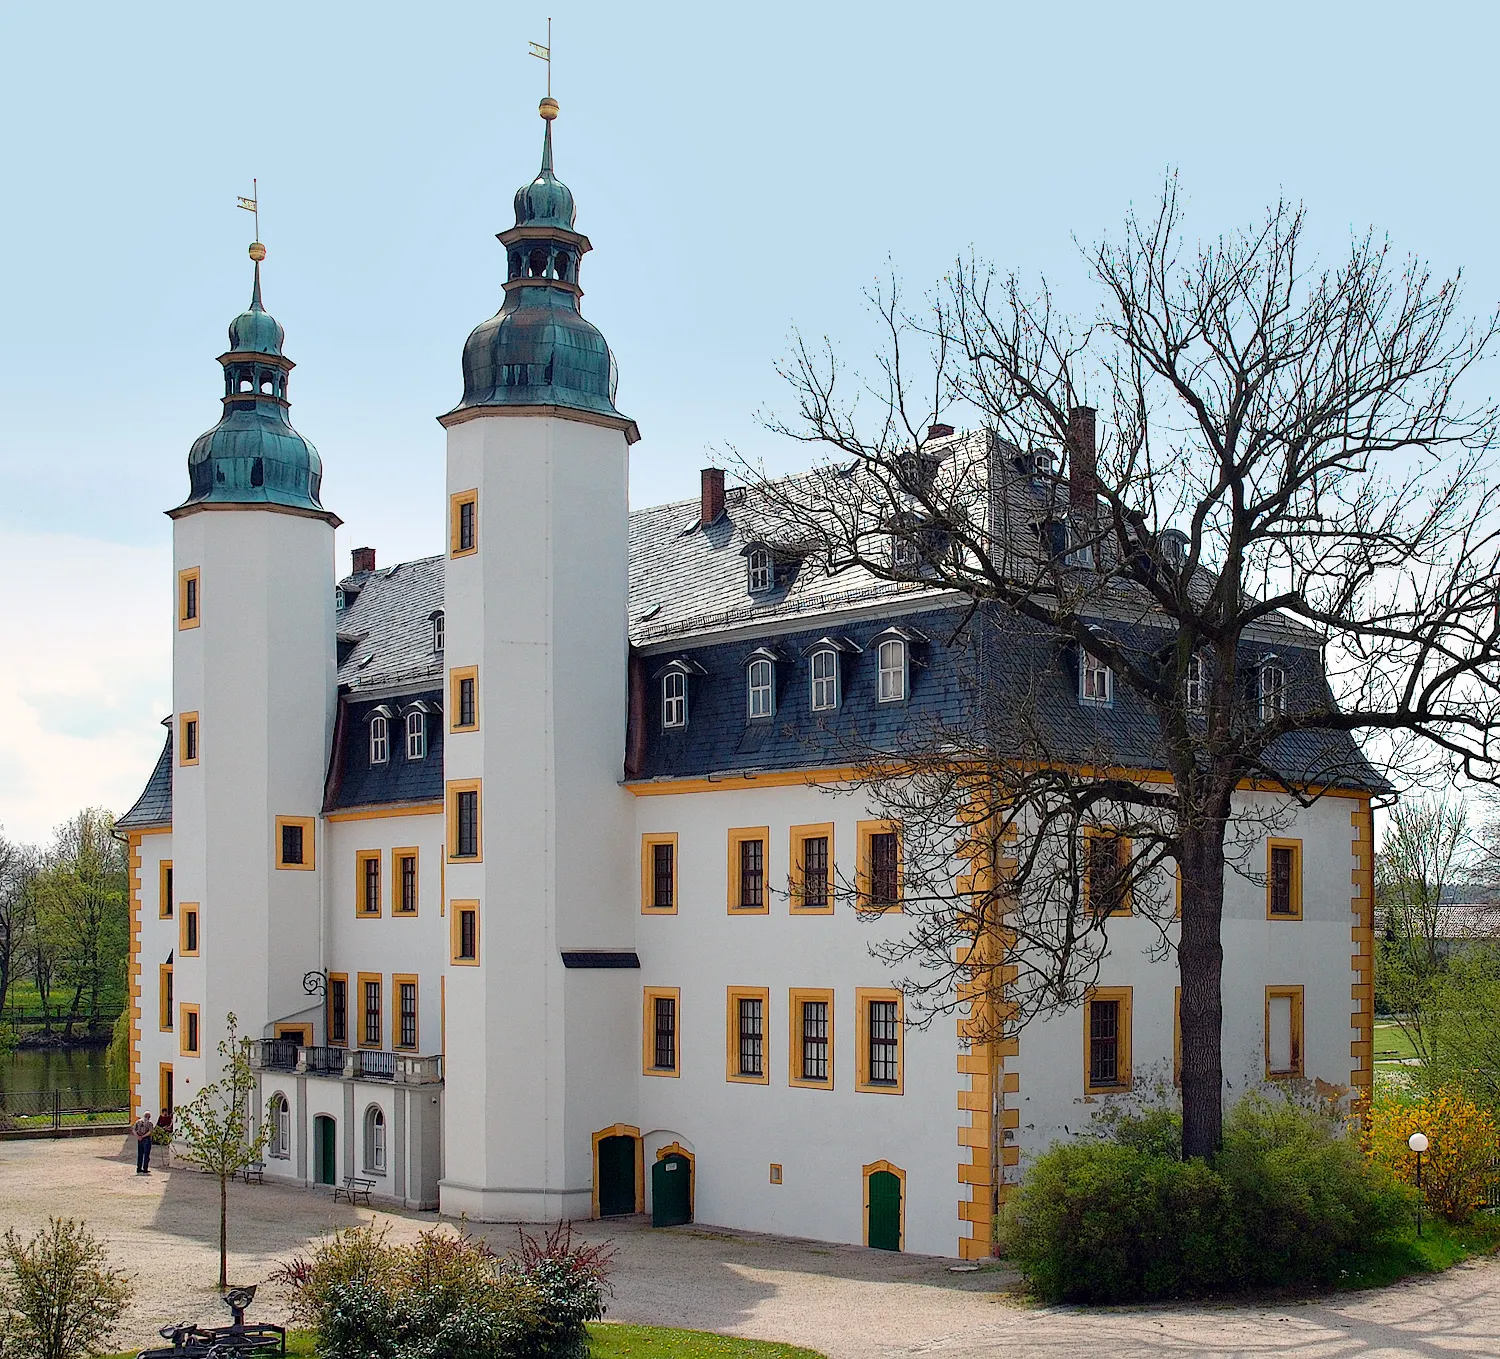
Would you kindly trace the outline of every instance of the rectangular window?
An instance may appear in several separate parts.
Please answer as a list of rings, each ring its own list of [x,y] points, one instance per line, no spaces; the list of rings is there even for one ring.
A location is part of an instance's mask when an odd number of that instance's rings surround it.
[[[178,952],[179,956],[197,956],[199,952],[199,909],[197,903],[183,903],[179,915],[179,941]]]
[[[811,658],[811,680],[812,686],[811,701],[813,711],[828,711],[837,709],[839,705],[838,680],[838,653],[829,647],[814,652]]]
[[[791,896],[790,909],[793,913],[828,914],[833,911],[833,857],[834,827],[832,823],[792,826],[790,849],[791,875]]]
[[[382,977],[378,974],[361,974],[357,977],[360,997],[360,1048],[380,1048],[382,1044]]]
[[[1267,917],[1271,919],[1302,919],[1302,841],[1298,839],[1273,839],[1268,840],[1267,857]]]
[[[649,833],[642,836],[642,892],[641,905],[643,913],[675,914],[677,909],[677,835],[673,833]]]
[[[457,965],[476,966],[479,962],[480,926],[479,919],[479,902],[475,900],[456,901],[451,902],[452,910],[450,928],[450,961]]]
[[[893,821],[866,821],[858,823],[857,909],[870,912],[899,910],[902,896],[902,872],[900,834],[900,823]]]
[[[200,621],[200,569],[195,567],[179,571],[178,610],[178,628],[182,630],[199,627]]]
[[[357,851],[356,858],[357,902],[356,914],[363,917],[378,917],[381,913],[381,851]]]
[[[882,642],[878,650],[878,701],[883,702],[903,701],[906,697],[907,683],[907,653],[905,641],[892,639]]]
[[[166,1063],[160,1063],[158,1080],[159,1086],[159,1108],[162,1116],[170,1116],[174,1108],[173,1069],[171,1065]]]
[[[1188,660],[1185,682],[1185,700],[1188,711],[1199,714],[1203,713],[1207,706],[1207,669],[1204,656],[1200,653],[1193,653]]]
[[[748,669],[748,716],[752,719],[772,717],[774,711],[774,687],[773,682],[774,668],[770,660],[758,659],[751,663]]]
[[[348,980],[346,974],[330,974],[328,980],[327,1005],[327,1031],[328,1043],[332,1046],[346,1046],[348,1041]]]
[[[757,988],[729,987],[726,994],[726,1078],[733,1082],[767,1084],[768,1080],[765,1046],[765,1022],[769,999],[769,990]]]
[[[833,991],[792,989],[789,994],[789,1085],[823,1089],[833,1089]]]
[[[481,785],[479,780],[449,782],[447,798],[448,861],[477,861],[482,859],[481,804]]]
[[[392,1046],[413,1051],[418,1047],[418,981],[416,977],[396,975],[392,978],[398,1004],[396,1041]]]
[[[200,743],[199,714],[195,712],[181,714],[179,718],[179,764],[183,766],[198,765],[200,756]]]
[[[728,833],[728,904],[730,912],[768,913],[766,850],[769,838],[769,827],[731,829]]]
[[[414,847],[403,847],[392,850],[393,864],[392,911],[393,915],[415,916],[418,912],[418,849]]]
[[[174,1006],[173,987],[173,966],[169,964],[159,965],[159,1030],[164,1031],[171,1031],[173,1027]]]
[[[419,710],[410,712],[406,715],[406,757],[410,762],[425,758],[427,750],[426,727],[426,714]]]
[[[310,870],[315,869],[316,853],[315,830],[315,817],[276,817],[276,868],[281,869]]]
[[[684,673],[673,671],[663,676],[662,684],[663,706],[663,727],[668,728],[679,728],[687,726],[687,679]]]
[[[1085,907],[1097,916],[1129,915],[1132,910],[1129,886],[1131,840],[1107,829],[1084,828],[1083,894]]]
[[[180,1008],[180,1022],[179,1027],[180,1051],[182,1055],[197,1056],[200,1052],[200,1011],[198,1006],[183,1004]]]
[[[1258,674],[1259,717],[1261,721],[1268,721],[1285,714],[1287,709],[1287,691],[1286,672],[1281,666],[1267,661],[1260,666]]]
[[[1300,986],[1267,987],[1265,992],[1266,1056],[1266,1077],[1271,1078],[1302,1078],[1304,1074],[1304,1036],[1303,1031],[1304,987]]]
[[[1103,662],[1097,658],[1085,653],[1081,661],[1079,698],[1082,703],[1105,705],[1112,703],[1113,693],[1113,678],[1111,669]]]
[[[1086,1052],[1085,1063],[1085,1093],[1108,1093],[1131,1089],[1131,987],[1117,988],[1092,988],[1085,994],[1084,1013]]]
[[[170,919],[174,913],[174,882],[172,861],[162,860],[159,865],[159,918]]]
[[[903,1085],[903,1007],[900,992],[889,989],[859,989],[856,993],[858,1067],[856,1089],[863,1092],[901,1094]]]
[[[450,498],[450,556],[456,558],[474,553],[477,549],[477,488],[454,494]]]
[[[679,1075],[680,1054],[679,1043],[679,990],[675,988],[646,988],[643,993],[643,1071],[647,1074],[675,1077]]]
[[[473,731],[479,728],[477,701],[477,667],[454,668],[449,675],[449,703],[450,731]]]

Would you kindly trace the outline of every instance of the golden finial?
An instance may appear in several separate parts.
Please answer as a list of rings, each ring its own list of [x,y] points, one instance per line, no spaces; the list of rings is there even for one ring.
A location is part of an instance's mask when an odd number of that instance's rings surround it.
[[[258,240],[251,243],[249,247],[249,255],[252,260],[258,264],[266,258],[266,247]]]
[[[541,117],[550,122],[558,116],[559,104],[554,98],[547,96],[540,101],[539,112]]]

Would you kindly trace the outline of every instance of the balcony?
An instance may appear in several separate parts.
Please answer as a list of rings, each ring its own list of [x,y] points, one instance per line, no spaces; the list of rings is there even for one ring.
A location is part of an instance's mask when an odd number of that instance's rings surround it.
[[[300,1050],[298,1069],[309,1074],[339,1076],[343,1074],[346,1052],[342,1048],[322,1046],[323,1047],[305,1047]]]
[[[347,1078],[390,1081],[394,1079],[397,1059],[394,1053],[370,1050],[356,1050],[347,1054],[344,1073]]]
[[[252,1040],[249,1045],[249,1061],[253,1070],[277,1070],[288,1071],[298,1069],[298,1045],[293,1040]]]
[[[250,1066],[257,1071],[294,1071],[300,1074],[334,1079],[380,1081],[406,1085],[442,1084],[444,1079],[442,1055],[420,1056],[384,1051],[321,1046],[301,1046],[290,1040],[253,1040],[249,1048]]]

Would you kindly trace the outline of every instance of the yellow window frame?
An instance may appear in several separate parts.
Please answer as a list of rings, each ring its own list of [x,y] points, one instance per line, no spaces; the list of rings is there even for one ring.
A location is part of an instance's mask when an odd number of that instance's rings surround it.
[[[453,667],[449,672],[449,732],[472,732],[480,730],[480,710],[477,666]],[[466,725],[460,723],[461,705],[460,699],[461,685],[464,680],[472,681],[474,688],[474,721]]]
[[[904,895],[904,838],[902,824],[899,820],[880,819],[857,822],[856,900],[859,911],[869,913],[901,912]],[[897,865],[896,901],[890,903],[875,904],[872,899],[872,846],[874,836],[893,833],[896,837]]]
[[[328,1046],[342,1048],[349,1047],[349,1006],[348,975],[344,973],[334,973],[330,972],[327,977],[327,991],[325,999],[325,1038]],[[338,1039],[333,1038],[334,1028],[332,1018],[334,1014],[333,984],[336,980],[342,982],[344,987],[343,1016],[344,1038]]]
[[[202,607],[201,570],[198,566],[181,570],[178,574],[178,599],[177,622],[178,630],[186,630],[200,627]],[[189,615],[188,582],[193,582],[193,612]]]
[[[680,1077],[682,1064],[682,1009],[679,988],[647,987],[643,989],[642,1023],[642,1070],[645,1075],[675,1078]],[[657,999],[671,999],[674,1003],[674,1067],[669,1069],[655,1066],[655,1003]]]
[[[1081,881],[1081,891],[1082,905],[1086,911],[1093,912],[1093,906],[1090,900],[1090,862],[1092,841],[1108,839],[1117,842],[1121,848],[1120,858],[1122,869],[1126,874],[1126,882],[1120,898],[1120,905],[1106,914],[1110,917],[1132,916],[1133,912],[1133,894],[1129,868],[1133,858],[1133,839],[1110,827],[1084,827],[1082,832],[1083,846]],[[1178,912],[1180,916],[1180,891],[1179,887]]]
[[[462,864],[483,862],[483,803],[482,780],[478,779],[448,781],[446,788],[446,862]],[[468,792],[476,793],[475,855],[459,856],[456,852],[458,841],[458,807],[459,795]]]
[[[644,833],[641,837],[641,914],[664,916],[678,914],[679,864],[678,833]],[[672,903],[670,908],[654,906],[655,886],[654,849],[660,845],[670,845],[672,850],[671,891]]]
[[[391,1049],[395,1051],[415,1052],[420,1050],[420,991],[418,974],[393,974],[391,978]],[[404,983],[414,987],[415,1002],[414,1021],[415,1029],[413,1042],[409,1045],[400,1043],[401,1023],[401,988]]]
[[[726,1080],[733,1083],[768,1085],[770,1066],[770,993],[768,988],[731,986],[726,988]],[[760,1075],[746,1075],[739,1072],[739,1047],[740,1043],[739,1004],[740,1000],[758,1000],[761,1005],[761,1053],[762,1071]]]
[[[391,918],[418,918],[420,905],[420,859],[419,846],[394,847],[391,851],[392,872],[391,877],[390,910]],[[403,861],[408,858],[415,860],[413,909],[405,910],[403,902],[404,868]]]
[[[1266,853],[1266,919],[1280,921],[1300,921],[1303,917],[1303,841],[1299,838],[1273,838],[1268,838]],[[1292,869],[1289,887],[1290,913],[1273,912],[1273,852],[1276,848],[1290,850],[1292,855]]]
[[[728,832],[727,861],[727,890],[726,901],[728,914],[736,916],[769,915],[772,876],[770,862],[770,831],[768,826],[731,828]],[[744,907],[739,904],[741,885],[741,845],[757,840],[762,843],[762,904],[758,907]]]
[[[170,1032],[173,1028],[173,1014],[174,998],[171,993],[172,989],[171,985],[174,971],[172,964],[159,964],[158,988],[159,1032]]]
[[[835,1007],[833,990],[822,988],[790,988],[788,1006],[788,1085],[795,1087],[827,1091],[835,1088]],[[803,1037],[803,1007],[805,1003],[826,1003],[828,1019],[828,1076],[826,1080],[810,1079],[802,1077]]]
[[[1265,1018],[1264,1023],[1265,1073],[1268,1080],[1303,1079],[1305,1074],[1305,1050],[1304,1017],[1305,987],[1301,985],[1281,985],[1265,987]],[[1271,1061],[1271,1007],[1273,999],[1286,999],[1290,1001],[1290,1066],[1285,1070],[1273,1069]]]
[[[198,711],[179,713],[177,753],[179,766],[184,767],[198,766],[201,758],[201,727]],[[189,728],[192,732],[193,755],[190,759],[187,754]]]
[[[450,494],[450,558],[456,559],[477,553],[479,536],[477,503],[479,494],[477,488]],[[473,545],[466,548],[460,546],[461,536],[461,508],[465,505],[473,505]]]
[[[366,919],[380,918],[382,914],[381,878],[382,868],[382,852],[378,850],[358,850],[355,856],[356,917]],[[367,910],[366,876],[367,863],[375,863],[375,911]]]
[[[834,823],[816,823],[791,826],[789,847],[790,913],[801,915],[833,915],[836,888]],[[826,889],[825,905],[808,907],[805,903],[805,877],[804,846],[807,840],[826,837],[828,845],[828,879]]]
[[[159,919],[173,919],[175,905],[173,898],[175,883],[172,860],[160,860],[158,867],[159,903]]]
[[[201,1029],[201,1010],[199,1005],[179,1004],[179,1055],[195,1057],[201,1055],[202,1038]],[[194,1045],[189,1047],[190,1037],[195,1040]]]
[[[904,1094],[905,1025],[904,1020],[904,997],[899,990],[891,988],[857,988],[856,993],[856,1075],[855,1088],[857,1092],[897,1095]],[[894,1002],[896,1006],[897,1058],[897,1079],[894,1084],[872,1083],[870,1076],[870,1004],[881,1001]]]
[[[278,870],[299,871],[313,871],[316,867],[316,818],[308,816],[277,816],[275,820],[274,838],[275,865]],[[288,863],[283,858],[283,829],[288,826],[301,826],[303,833],[302,839],[303,859],[301,863]]]
[[[383,1045],[386,999],[383,974],[376,974],[361,972],[357,974],[358,997],[356,1007],[359,1024],[356,1043],[350,1045],[363,1049],[381,1049]],[[378,992],[381,1010],[381,1032],[373,1042],[366,1039],[369,1008],[366,987],[369,982],[374,982],[379,988]]]
[[[202,927],[199,902],[182,902],[177,913],[178,923],[178,957],[199,957],[201,949],[201,931]],[[192,917],[193,948],[188,948],[189,917]]]
[[[1133,1087],[1133,1062],[1132,1045],[1133,1023],[1133,987],[1093,987],[1086,990],[1083,1008],[1083,1071],[1085,1094],[1115,1094],[1130,1091]],[[1097,1001],[1119,1001],[1119,1014],[1117,1067],[1121,1078],[1116,1084],[1096,1085],[1092,1080],[1091,1045],[1091,1007]]]
[[[451,902],[450,923],[450,965],[479,967],[481,955],[481,919],[480,902],[476,899],[455,899]],[[463,915],[472,911],[474,919],[474,956],[470,958],[460,957]]]

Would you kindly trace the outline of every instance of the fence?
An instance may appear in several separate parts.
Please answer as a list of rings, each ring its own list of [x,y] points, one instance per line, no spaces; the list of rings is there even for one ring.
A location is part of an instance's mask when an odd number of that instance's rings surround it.
[[[0,1090],[0,1131],[51,1131],[58,1134],[64,1126],[75,1126],[93,1123],[125,1123],[129,1117],[125,1096],[87,1097],[77,1090],[23,1091]]]
[[[1491,1211],[1500,1212],[1500,1156],[1490,1161],[1489,1174],[1486,1182],[1484,1207]]]

